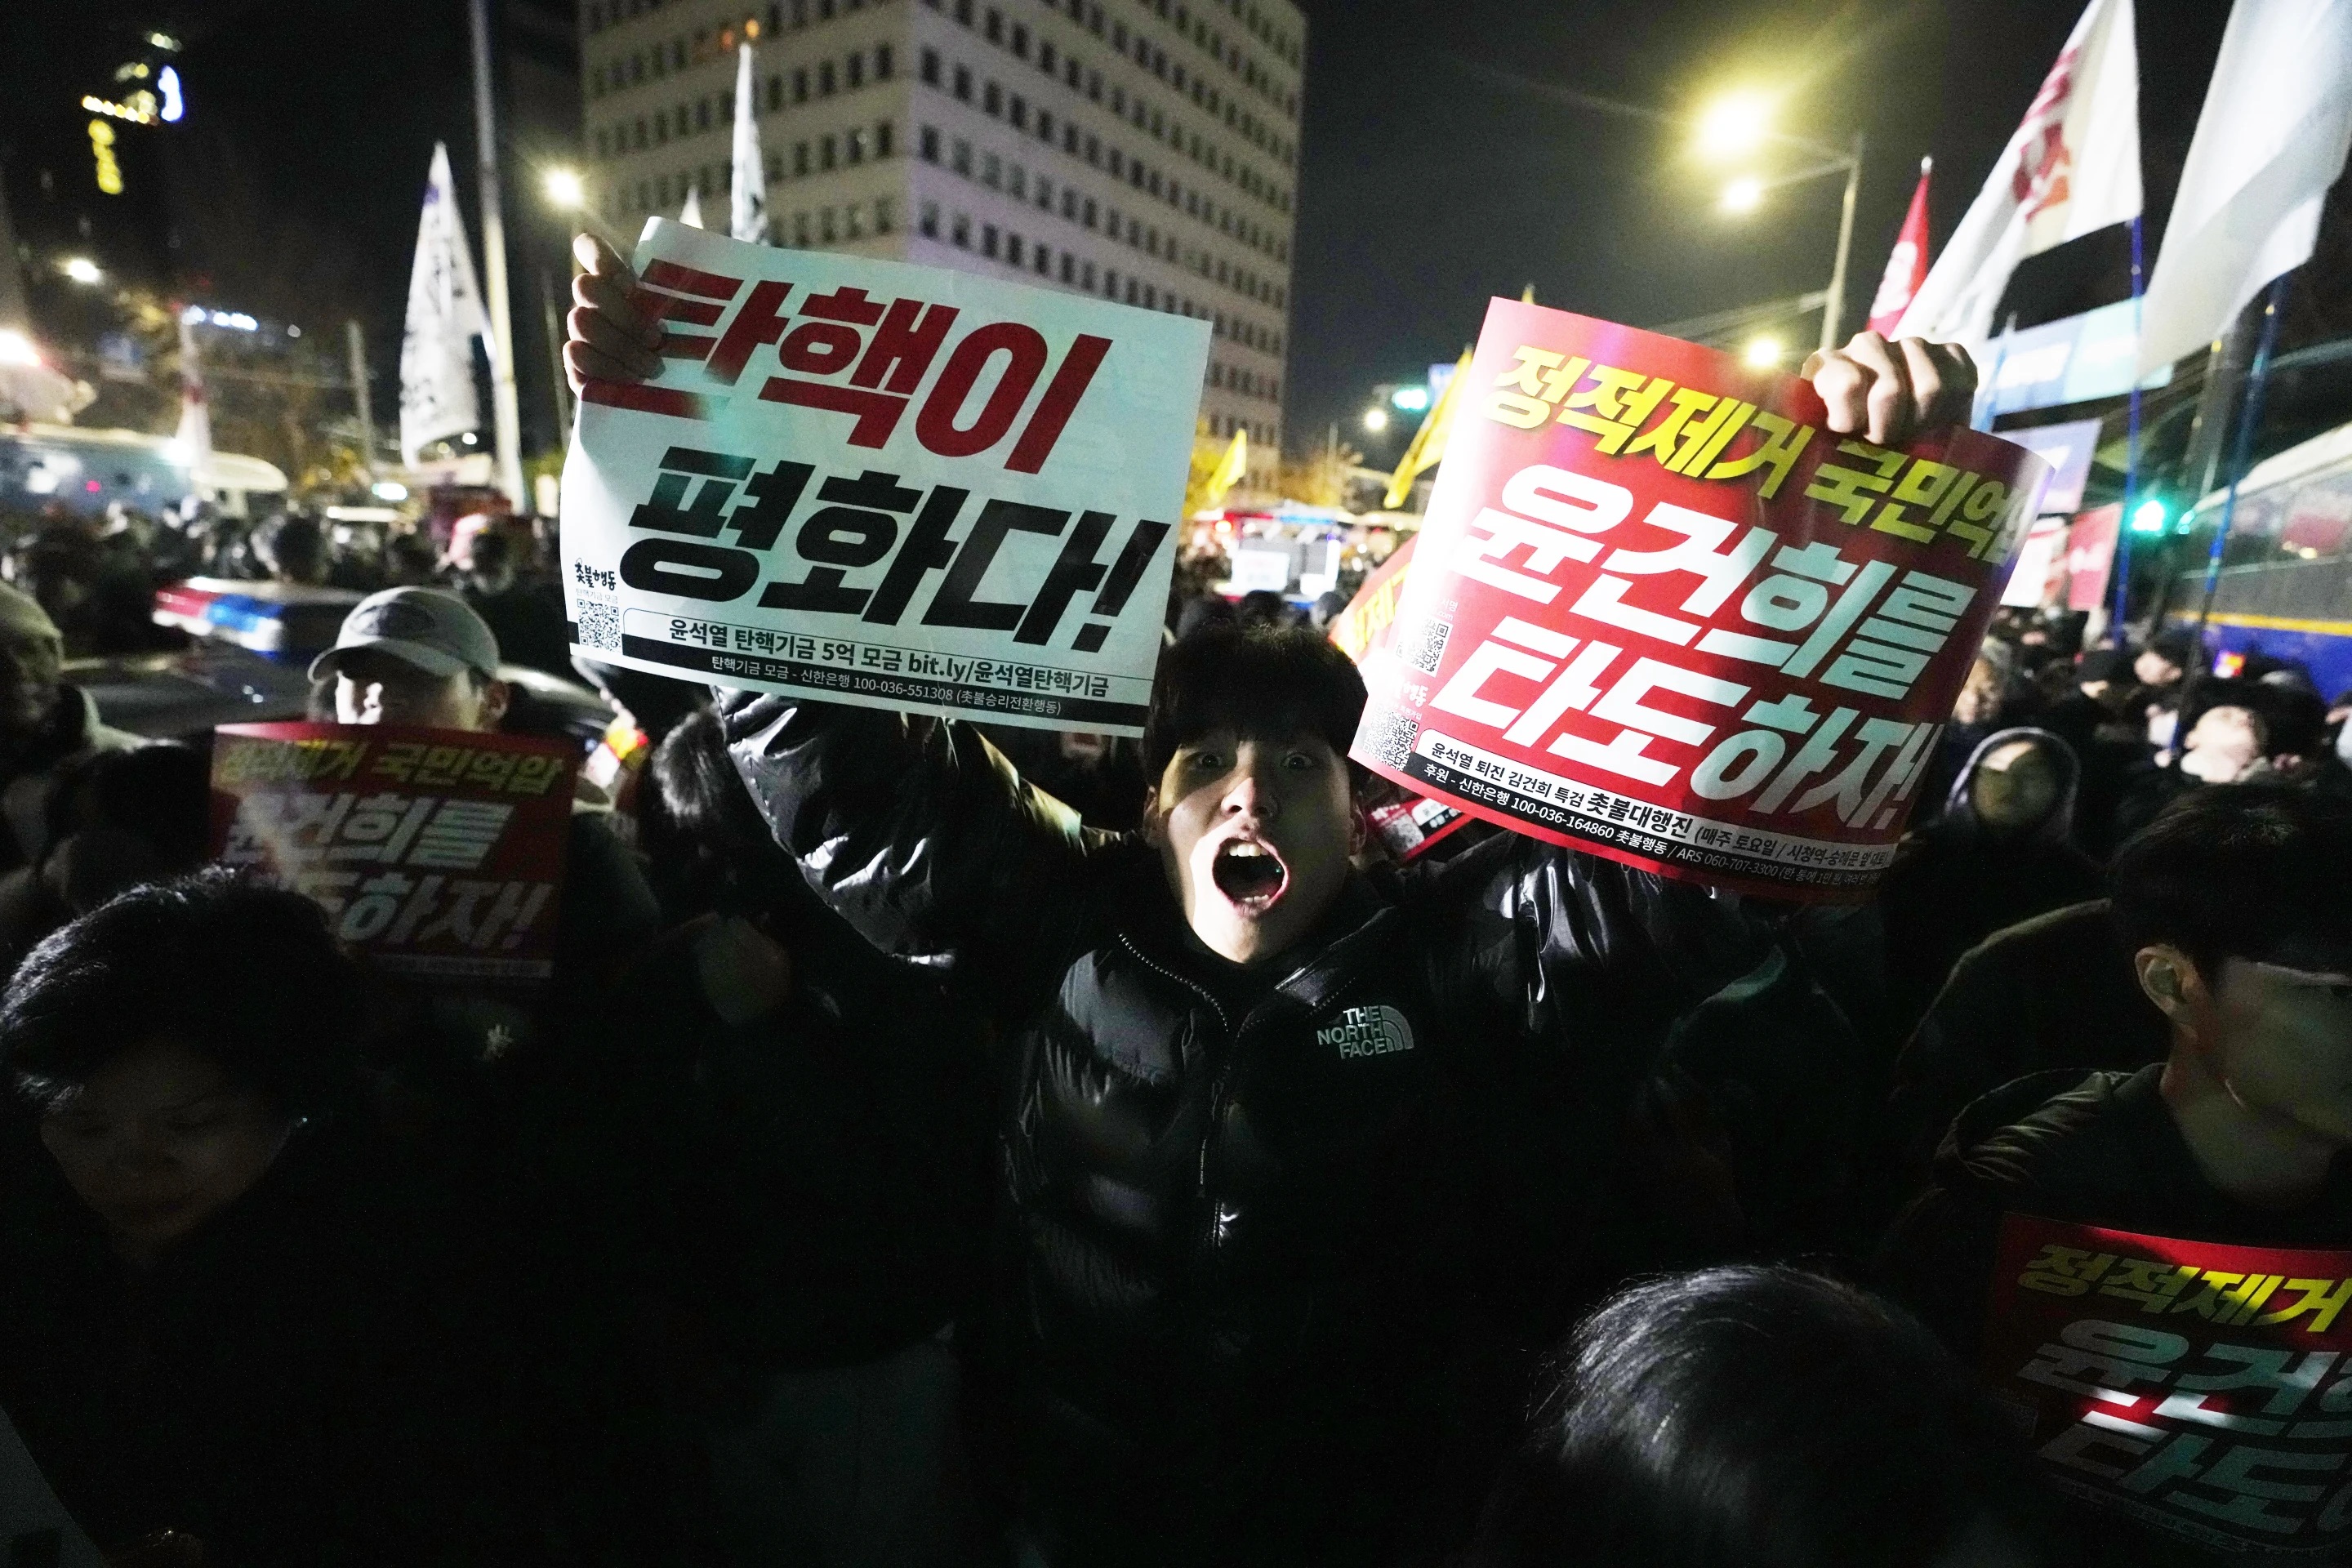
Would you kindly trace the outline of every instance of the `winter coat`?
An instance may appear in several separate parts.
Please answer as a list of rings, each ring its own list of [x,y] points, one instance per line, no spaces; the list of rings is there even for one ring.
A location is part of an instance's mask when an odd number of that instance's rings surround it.
[[[2326,1192],[2292,1210],[2253,1207],[2221,1192],[2203,1174],[2159,1093],[2160,1063],[2132,1072],[2057,1070],[2018,1080],[1974,1102],[1955,1122],[1937,1158],[1933,1186],[1905,1212],[1883,1247],[1878,1271],[1886,1289],[1911,1306],[1969,1362],[1976,1360],[2001,1219],[2009,1212],[2130,1232],[2242,1246],[2338,1248],[2352,1245],[2352,1166],[2339,1159]]]
[[[873,944],[983,999],[1008,1028],[996,1357],[1014,1411],[1026,1521],[1054,1563],[1275,1554],[1371,1561],[1457,1526],[1516,1421],[1521,1357],[1545,1331],[1633,1090],[1675,1014],[1760,963],[1769,948],[1733,900],[1508,835],[1435,868],[1354,883],[1315,933],[1272,972],[1243,971],[1200,951],[1184,928],[1155,851],[1136,837],[1087,829],[961,724],[735,693],[719,705],[731,752],[753,799],[812,885]]]
[[[1888,984],[1889,1020],[1899,1042],[1922,1016],[1963,953],[1995,931],[2053,909],[2095,898],[2102,891],[2099,868],[2069,841],[2080,767],[2070,746],[2049,731],[2024,728],[1995,731],[1979,742],[1951,785],[1942,816],[1912,836],[1880,891]],[[1979,819],[1973,805],[1972,784],[1986,757],[2002,746],[2022,740],[2040,741],[2062,771],[2059,796],[2049,814],[2028,832],[1998,835]]]

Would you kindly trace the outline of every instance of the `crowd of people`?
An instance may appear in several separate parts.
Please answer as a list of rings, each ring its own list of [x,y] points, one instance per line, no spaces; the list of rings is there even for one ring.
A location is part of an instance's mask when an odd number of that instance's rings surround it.
[[[585,789],[573,812],[554,979],[529,1002],[489,1004],[370,968],[304,897],[205,867],[205,758],[112,732],[63,676],[64,617],[26,575],[0,595],[0,933],[15,968],[0,1003],[0,1405],[68,1510],[120,1564],[945,1564],[1977,1565],[2182,1560],[2195,1548],[2053,1489],[1973,1370],[2004,1215],[2258,1247],[2352,1247],[2352,773],[2335,752],[2345,718],[2286,668],[2221,678],[2177,634],[2085,648],[2069,618],[2005,618],[1969,675],[1896,867],[1868,904],[1806,907],[1731,896],[1475,824],[1406,864],[1368,833],[1349,749],[1365,691],[1354,664],[1285,604],[1178,595],[1141,741],[1021,730],[655,681],[630,713],[656,742],[633,808]],[[509,722],[509,631],[485,602],[529,589],[517,561],[478,540],[449,582],[377,581],[311,670],[321,718],[489,731]],[[1966,406],[1966,363],[1866,337],[1814,370],[1834,425],[1884,442]],[[641,374],[652,355],[608,254],[582,280],[574,374]],[[264,570],[320,581],[300,528],[268,535]]]

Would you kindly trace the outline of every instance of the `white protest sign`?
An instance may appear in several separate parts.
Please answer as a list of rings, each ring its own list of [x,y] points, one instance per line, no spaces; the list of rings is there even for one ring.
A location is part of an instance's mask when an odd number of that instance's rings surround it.
[[[605,663],[722,685],[1034,727],[1139,734],[1148,707],[1209,342],[1208,322],[930,268],[749,245],[655,218],[634,257],[646,300],[669,331],[661,374],[646,384],[589,384],[562,480],[563,588],[575,651]]]

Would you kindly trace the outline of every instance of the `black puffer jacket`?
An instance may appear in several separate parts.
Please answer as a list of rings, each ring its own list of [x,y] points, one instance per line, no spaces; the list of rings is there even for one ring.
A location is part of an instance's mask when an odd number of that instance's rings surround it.
[[[1506,835],[1422,877],[1354,885],[1286,973],[1258,976],[1199,954],[1182,926],[1154,852],[1136,838],[1083,829],[1064,807],[1026,785],[968,726],[739,694],[720,703],[731,752],[754,799],[813,885],[878,948],[947,974],[1003,1018],[1014,1047],[1003,1152],[1007,1203],[997,1348],[1011,1372],[1028,1520],[1055,1563],[1292,1556],[1323,1562],[1379,1559],[1416,1538],[1440,1540],[1484,1483],[1483,1461],[1517,1412],[1513,1354],[1547,1328],[1538,1305],[1559,1289],[1634,1084],[1674,1015],[1766,957],[1757,929],[1730,900]]]

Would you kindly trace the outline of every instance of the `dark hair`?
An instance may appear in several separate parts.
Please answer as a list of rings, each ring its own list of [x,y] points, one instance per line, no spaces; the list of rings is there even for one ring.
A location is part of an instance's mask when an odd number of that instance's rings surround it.
[[[655,750],[648,768],[655,789],[642,825],[655,883],[667,914],[675,921],[707,912],[752,913],[808,896],[793,862],[777,845],[728,753],[718,713],[705,707],[679,721]]]
[[[1364,682],[1347,655],[1324,637],[1302,626],[1215,626],[1180,640],[1162,651],[1142,745],[1147,778],[1157,782],[1179,748],[1222,726],[1251,738],[1276,739],[1305,730],[1321,735],[1342,758],[1347,754],[1367,699]]]
[[[2108,876],[2116,924],[2129,952],[2158,942],[2179,947],[2211,982],[2221,961],[2233,956],[2326,971],[2352,966],[2352,805],[2300,788],[2270,784],[2204,786],[2181,797],[2116,851]]]
[[[355,1091],[363,973],[332,938],[324,911],[310,899],[216,868],[128,891],[47,937],[23,961],[0,1000],[0,1068],[19,1093],[42,1110],[58,1108],[111,1060],[157,1037],[179,1040],[292,1115],[313,1115],[331,1110]]]
[[[1570,1335],[1542,1386],[1530,1433],[1488,1498],[1472,1562],[1481,1568],[1572,1568],[1674,1563],[1678,1568],[1887,1568],[1927,1561],[1983,1513],[2023,1514],[2038,1496],[2024,1459],[1966,1373],[1915,1318],[1860,1289],[1789,1267],[1717,1268],[1639,1286],[1606,1303]]]

